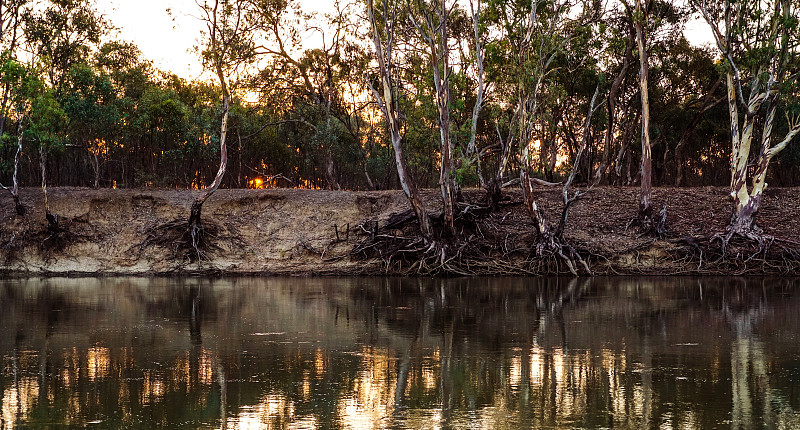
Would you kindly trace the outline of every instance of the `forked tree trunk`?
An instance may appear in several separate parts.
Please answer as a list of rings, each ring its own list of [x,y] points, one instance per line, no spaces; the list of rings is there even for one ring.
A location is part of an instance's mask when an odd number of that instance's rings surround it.
[[[696,5],[711,28],[718,48],[729,63],[730,70],[726,74],[726,79],[731,131],[731,195],[734,200],[734,211],[729,225],[723,237],[723,246],[735,235],[755,240],[763,244],[763,234],[756,224],[756,217],[763,192],[766,187],[766,174],[771,159],[785,148],[800,131],[800,115],[787,116],[789,129],[783,140],[772,147],[772,135],[776,111],[781,93],[774,88],[782,83],[787,71],[789,35],[797,30],[786,24],[797,13],[791,9],[794,2],[783,1],[775,4],[774,14],[768,18],[769,25],[762,28],[762,46],[774,50],[773,57],[767,58],[756,68],[749,86],[749,99],[744,99],[740,73],[730,52],[730,42],[731,32],[736,31],[730,20],[730,13],[725,16],[724,35],[703,4]],[[748,190],[747,181],[751,147],[755,124],[765,103],[766,107],[760,148],[752,178],[752,191]],[[739,127],[739,106],[740,102],[745,111],[741,131]],[[763,82],[764,76],[768,76],[767,83]]]
[[[402,188],[418,220],[422,237],[431,242],[434,238],[431,222],[422,202],[416,185],[408,169],[403,149],[400,122],[400,117],[397,107],[395,92],[396,88],[391,76],[392,70],[392,52],[394,36],[393,30],[395,16],[389,17],[390,10],[390,6],[387,0],[383,0],[384,20],[385,28],[388,34],[386,50],[384,48],[377,22],[375,18],[373,0],[367,0],[367,9],[371,26],[376,58],[379,68],[381,92],[371,87],[373,95],[381,110],[388,125],[394,151],[398,177]]]
[[[773,103],[768,109],[762,134],[761,148],[752,177],[752,190],[748,191],[747,180],[748,162],[753,130],[754,120],[747,114],[741,134],[738,131],[738,112],[736,108],[735,90],[732,88],[733,78],[729,75],[729,106],[731,110],[732,136],[739,141],[734,140],[734,156],[732,164],[731,194],[734,199],[734,210],[728,230],[727,238],[734,234],[755,239],[759,238],[761,231],[756,224],[756,216],[759,210],[761,197],[767,186],[766,179],[768,166],[772,158],[784,149],[800,131],[800,117],[789,118],[789,129],[783,140],[775,146],[771,146],[772,134],[777,106]],[[755,113],[758,109],[759,99],[769,97],[764,93],[751,96],[751,104],[748,110]],[[754,91],[759,90],[756,85]]]
[[[647,230],[653,223],[652,193],[652,159],[649,129],[649,106],[648,83],[648,61],[645,42],[645,35],[642,20],[646,19],[647,8],[642,6],[642,0],[636,0],[636,16],[634,20],[634,24],[640,61],[639,80],[642,110],[642,115],[641,119],[642,129],[641,139],[642,145],[641,168],[641,191],[638,217],[640,225]]]
[[[536,202],[532,182],[529,151],[527,145],[522,150],[522,158],[521,156],[522,165],[520,169],[520,178],[524,201],[527,209],[533,221],[539,237],[546,237],[551,236],[550,227]]]
[[[529,157],[527,147],[523,149],[522,158],[524,162],[523,171],[521,175],[523,193],[525,197],[526,206],[533,220],[538,234],[535,249],[537,255],[555,254],[563,260],[573,275],[577,276],[578,273],[575,264],[580,263],[587,273],[591,274],[588,264],[564,237],[564,233],[570,208],[584,193],[577,192],[570,198],[570,187],[581,165],[582,159],[590,138],[591,123],[592,117],[596,109],[596,102],[599,91],[599,87],[595,89],[585,121],[582,141],[576,153],[574,162],[569,176],[562,188],[562,200],[563,204],[561,217],[559,223],[554,227],[547,221],[532,196],[533,192],[532,183],[529,177]]]

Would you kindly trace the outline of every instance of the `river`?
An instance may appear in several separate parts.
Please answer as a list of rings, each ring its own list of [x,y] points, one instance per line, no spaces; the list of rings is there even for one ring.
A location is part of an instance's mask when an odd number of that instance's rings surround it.
[[[371,278],[158,278],[16,279],[0,281],[1,429],[57,427],[226,429],[308,428],[800,428],[800,280],[791,278],[493,278],[459,279]]]

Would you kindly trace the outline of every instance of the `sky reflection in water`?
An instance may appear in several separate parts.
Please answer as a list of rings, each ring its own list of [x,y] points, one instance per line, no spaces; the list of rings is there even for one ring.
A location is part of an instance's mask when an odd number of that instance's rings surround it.
[[[645,428],[800,428],[800,281],[789,279],[692,278],[508,279],[465,279],[443,280],[387,278],[301,279],[37,279],[0,281],[1,429],[63,425],[94,428],[596,428],[600,427]]]

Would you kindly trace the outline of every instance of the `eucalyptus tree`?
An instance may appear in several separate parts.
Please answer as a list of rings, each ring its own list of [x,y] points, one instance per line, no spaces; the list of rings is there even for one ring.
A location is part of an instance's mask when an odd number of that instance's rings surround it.
[[[18,39],[21,34],[20,22],[22,14],[26,9],[31,0],[9,0],[0,2],[0,44],[3,50],[14,51],[17,45]]]
[[[543,121],[547,105],[560,108],[559,94],[563,91],[555,83],[556,74],[569,74],[581,67],[586,59],[587,40],[591,40],[591,22],[602,12],[593,3],[569,0],[534,0],[520,7],[521,3],[501,0],[491,3],[488,12],[499,21],[498,25],[504,34],[498,43],[505,47],[505,63],[495,64],[502,69],[498,72],[512,79],[514,103],[513,125],[519,144],[520,182],[526,207],[533,221],[538,237],[535,249],[538,254],[559,253],[562,237],[557,237],[556,230],[538,205],[534,187],[534,169],[532,152],[545,145],[541,126],[552,126],[552,121]],[[553,136],[556,130],[550,130]]]
[[[29,117],[31,108],[31,102],[29,98],[31,94],[31,87],[36,88],[28,69],[14,58],[6,51],[3,55],[2,69],[0,70],[2,82],[5,88],[10,91],[12,103],[11,105],[15,112],[17,119],[17,126],[16,147],[13,165],[12,182],[10,188],[0,183],[1,187],[9,192],[15,205],[15,210],[18,215],[24,215],[26,211],[19,198],[19,173],[20,161],[23,149],[23,139],[25,128],[25,124]],[[3,136],[3,142],[10,141],[10,137]],[[7,90],[6,95],[10,94]]]
[[[68,118],[63,108],[56,98],[52,90],[48,88],[40,81],[34,80],[31,86],[36,89],[31,91],[31,104],[30,123],[26,132],[27,137],[38,146],[41,177],[41,186],[44,196],[45,215],[51,231],[59,231],[58,217],[50,212],[47,194],[47,173],[48,157],[51,152],[63,150],[65,139],[64,134]]]
[[[653,163],[650,124],[650,99],[648,78],[650,66],[647,44],[650,15],[654,0],[635,0],[635,8],[624,2],[628,14],[632,15],[632,19],[639,60],[639,89],[641,112],[641,148],[640,181],[641,188],[637,218],[637,222],[642,230],[648,233],[659,235],[665,234],[664,223],[666,219],[666,211],[661,211],[660,220],[656,220],[653,211],[652,195],[653,177]]]
[[[40,70],[33,64],[23,64],[6,53],[3,60],[2,70],[2,82],[10,88],[9,97],[17,122],[16,147],[11,187],[1,186],[10,192],[15,204],[15,211],[22,216],[26,211],[19,200],[19,172],[20,158],[23,151],[23,141],[27,141],[38,150],[41,186],[44,195],[45,215],[51,229],[58,229],[57,217],[50,213],[47,192],[48,177],[47,173],[48,155],[63,148],[66,122],[66,114],[52,92],[40,78]]]
[[[232,93],[238,89],[238,80],[255,59],[255,32],[258,27],[256,16],[249,2],[242,0],[205,0],[199,4],[201,11],[201,18],[206,26],[206,31],[203,35],[201,53],[204,64],[218,79],[221,95],[219,143],[220,160],[219,169],[212,182],[196,196],[191,206],[188,225],[192,246],[199,257],[203,234],[201,219],[202,205],[220,186],[227,167],[227,142],[229,110]]]
[[[756,218],[766,183],[768,168],[773,157],[785,149],[800,131],[800,30],[798,26],[798,3],[793,0],[771,0],[754,2],[726,1],[709,3],[705,0],[692,0],[711,29],[718,49],[724,61],[731,134],[731,174],[730,189],[733,200],[733,213],[729,224],[721,238],[724,246],[734,235],[764,243],[763,231],[756,225]],[[774,142],[773,132],[777,127],[786,130],[778,142]],[[759,127],[761,131],[761,139],[754,144],[753,137]],[[785,122],[781,124],[777,116],[779,110],[784,112]],[[753,181],[748,185],[748,176]]]
[[[102,38],[110,29],[110,24],[98,12],[93,0],[47,0],[42,7],[24,9],[21,19],[24,25],[24,42],[27,48],[36,59],[46,65],[43,71],[44,77],[49,86],[53,88],[57,96],[61,93],[67,80],[65,79],[73,65],[87,61],[91,51],[99,45]]]
[[[454,197],[456,185],[453,176],[453,153],[454,149],[450,129],[450,100],[451,96],[450,81],[451,72],[450,59],[450,37],[448,26],[453,8],[446,0],[436,0],[429,4],[424,0],[411,0],[408,17],[420,36],[424,44],[433,78],[437,112],[437,117],[440,139],[440,163],[439,181],[442,197],[444,224],[446,233],[455,238],[457,233],[454,223]]]
[[[396,77],[398,70],[396,59],[397,36],[401,11],[398,3],[388,0],[381,0],[377,7],[372,0],[367,0],[366,10],[369,18],[372,39],[375,49],[374,53],[378,68],[375,82],[370,81],[370,89],[388,127],[394,151],[397,171],[401,186],[419,222],[420,230],[424,238],[432,244],[434,240],[434,235],[430,218],[424,206],[416,183],[409,170],[404,150],[402,130],[404,116],[399,110],[399,101],[401,86]]]
[[[641,169],[641,189],[638,216],[638,222],[645,231],[651,231],[654,225],[652,201],[652,156],[650,136],[650,103],[648,89],[648,73],[649,69],[648,56],[646,48],[646,23],[652,1],[648,0],[636,0],[634,16],[634,24],[637,48],[639,55],[639,88],[641,100]]]
[[[21,18],[30,3],[29,0],[13,0],[0,3],[0,46],[4,52],[8,52],[11,57],[15,57],[22,31],[22,25]],[[3,85],[3,94],[0,103],[0,136],[4,133],[9,95],[10,87],[7,83]]]
[[[481,0],[474,1],[470,0],[470,15],[474,40],[473,45],[473,55],[475,78],[476,82],[475,95],[476,100],[472,110],[470,125],[469,141],[465,150],[464,157],[467,163],[471,162],[470,158],[475,157],[478,164],[480,163],[480,154],[478,153],[476,141],[477,135],[477,129],[480,115],[485,103],[486,86],[485,73],[486,39],[484,24],[481,17],[482,9],[482,4]]]

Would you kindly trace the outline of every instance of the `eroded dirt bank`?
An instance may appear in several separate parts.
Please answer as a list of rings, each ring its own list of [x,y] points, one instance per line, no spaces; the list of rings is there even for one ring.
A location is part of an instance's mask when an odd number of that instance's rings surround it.
[[[369,242],[376,221],[380,228],[377,235],[408,235],[414,229],[413,223],[386,226],[393,215],[409,208],[401,191],[345,192],[305,190],[220,190],[204,204],[204,220],[217,226],[215,242],[218,248],[209,252],[204,260],[193,262],[168,247],[148,243],[156,226],[187,216],[193,191],[136,189],[128,190],[61,188],[49,189],[49,204],[65,232],[54,235],[46,226],[41,189],[23,189],[22,201],[29,212],[23,217],[15,215],[12,199],[5,193],[0,194],[0,269],[6,276],[102,274],[150,275],[161,274],[316,274],[325,275],[406,273],[413,263],[387,254],[380,258],[351,255],[354,248]],[[725,188],[657,189],[654,194],[657,204],[667,203],[670,236],[661,240],[640,236],[635,228],[625,228],[637,210],[637,188],[597,187],[571,210],[566,237],[588,257],[592,270],[598,274],[797,273],[800,244],[800,189],[770,189],[763,201],[758,223],[775,239],[767,251],[756,255],[757,247],[731,247],[723,258],[709,238],[722,230],[730,217],[729,199]],[[483,203],[483,190],[466,190],[465,199],[475,204],[465,211],[476,223],[465,235],[471,241],[480,244],[481,256],[465,257],[465,271],[477,274],[541,274],[564,273],[567,269],[556,260],[540,261],[527,252],[536,235],[516,190],[511,190],[499,212],[485,214],[475,208]],[[541,187],[541,204],[554,221],[560,212],[559,189]],[[431,212],[438,212],[438,190],[428,190],[425,197]]]

